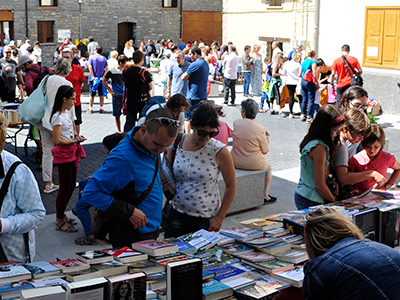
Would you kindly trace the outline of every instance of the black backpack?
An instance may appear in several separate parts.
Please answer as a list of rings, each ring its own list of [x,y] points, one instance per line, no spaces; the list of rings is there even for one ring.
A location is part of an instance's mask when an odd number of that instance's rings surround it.
[[[34,88],[36,88],[44,77],[47,75],[52,75],[48,67],[44,66],[39,68],[41,71],[44,67],[44,72],[39,71],[35,69],[31,69],[30,71],[32,71],[38,74],[39,75],[36,79],[34,83]]]

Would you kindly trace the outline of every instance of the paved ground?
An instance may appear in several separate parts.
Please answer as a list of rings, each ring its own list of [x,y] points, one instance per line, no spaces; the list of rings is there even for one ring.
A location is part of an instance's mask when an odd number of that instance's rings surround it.
[[[308,129],[308,124],[300,122],[298,115],[293,120],[263,113],[257,115],[256,121],[263,125],[269,132],[271,136],[270,143],[270,151],[266,156],[273,168],[273,178],[270,191],[271,195],[278,196],[279,200],[275,203],[264,205],[249,211],[229,216],[224,220],[223,227],[232,226],[243,220],[256,217],[260,217],[288,210],[295,209],[293,196],[299,174],[299,153],[298,146]],[[74,253],[81,250],[105,247],[109,245],[104,242],[96,246],[78,246],[73,243],[75,238],[84,235],[82,228],[79,223],[79,232],[70,234],[56,231],[54,227],[55,215],[55,199],[57,192],[50,194],[42,193],[43,201],[47,211],[45,222],[36,230],[37,238],[37,256],[35,260],[42,260],[53,261],[57,258],[64,259],[74,257]],[[111,99],[107,99],[105,106],[106,114],[99,114],[99,104],[94,105],[94,113],[90,115],[83,113],[83,122],[80,133],[87,137],[87,141],[83,145],[88,157],[82,161],[78,171],[78,181],[94,173],[101,165],[106,156],[101,143],[103,137],[116,131],[112,114]],[[397,142],[400,138],[400,116],[392,115],[382,115],[378,120],[385,128],[386,133],[390,140],[389,150],[400,159],[400,146]],[[18,156],[32,169],[42,192],[44,187],[40,172],[35,170],[32,155],[35,149],[33,141],[28,141],[28,156],[24,156],[23,143],[28,130],[24,129],[19,135],[18,146]],[[239,105],[235,106],[226,106],[224,110],[227,116],[223,120],[232,127],[233,121],[240,117]],[[67,212],[73,208],[77,200],[77,188],[70,201]],[[87,110],[89,97],[83,94],[82,104],[83,112]],[[238,105],[243,99],[242,93],[238,92],[236,101]],[[218,104],[223,102],[222,97],[213,98]],[[13,145],[7,144],[6,150],[13,152]],[[54,169],[53,180],[57,183],[57,170]],[[299,107],[296,103],[295,108],[299,113]],[[237,90],[241,91],[243,87],[239,86]],[[259,97],[253,98],[259,102]],[[264,187],[253,187],[262,189]],[[121,123],[124,124],[124,117]]]

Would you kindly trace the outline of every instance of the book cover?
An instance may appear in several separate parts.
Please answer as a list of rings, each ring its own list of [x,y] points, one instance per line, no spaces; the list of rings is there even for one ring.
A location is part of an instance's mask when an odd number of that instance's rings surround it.
[[[61,269],[58,269],[60,268],[54,266],[48,262],[44,261],[36,261],[38,262],[34,262],[23,264],[23,266],[31,272],[33,278],[36,278],[48,276],[59,273],[61,273]]]
[[[174,244],[178,246],[178,252],[184,253],[188,255],[188,254],[192,254],[196,252],[198,250],[195,247],[186,242],[180,241],[176,241],[171,243]]]
[[[265,245],[275,243],[281,240],[278,239],[280,238],[269,236],[266,236],[262,237],[247,241],[246,244],[253,245],[251,246]]]
[[[240,277],[235,277],[232,279],[228,279],[224,281],[224,285],[225,284],[234,289],[237,289],[246,286],[254,284],[254,279],[250,278],[249,278],[246,276],[238,276]]]
[[[81,261],[88,264],[95,264],[112,261],[114,259],[112,255],[101,250],[88,250],[90,251],[77,252],[76,254],[76,258]]]
[[[101,275],[100,271],[89,268],[91,269],[82,270],[74,272],[68,273],[66,275],[66,279],[70,282],[75,282],[83,280],[91,279],[99,277],[101,277]]]
[[[211,269],[210,271],[216,272],[216,276],[213,278],[223,283],[226,281],[232,280],[236,278],[244,276],[247,272],[241,269],[234,267],[230,265],[224,265],[220,267],[215,269]]]
[[[208,244],[198,249],[205,250],[209,249],[217,244],[221,241],[223,240],[223,236],[220,234],[215,232],[209,231],[202,229],[201,229],[197,231],[192,234],[196,237],[197,236],[202,238],[208,241]]]
[[[300,288],[302,287],[304,278],[304,274],[303,267],[301,266],[297,266],[297,267],[284,271],[278,272],[274,274],[271,275],[279,279],[282,279],[290,283],[294,286]]]
[[[380,226],[379,239],[378,241],[391,247],[395,247],[399,245],[400,221],[400,206],[392,206],[380,209],[379,210],[379,222]]]
[[[114,260],[113,261],[101,263],[99,264],[93,264],[91,267],[92,270],[100,272],[100,276],[106,277],[107,276],[111,276],[124,273],[127,273],[128,269],[128,266],[118,261]]]
[[[274,237],[278,237],[291,233],[291,231],[289,229],[285,228],[276,228],[278,229],[269,230],[265,231],[265,234]]]
[[[379,241],[379,210],[376,208],[367,208],[353,214],[352,218],[355,225],[357,225],[365,236],[367,238],[374,241]]]
[[[228,265],[236,263],[240,261],[237,257],[224,251],[218,247],[214,247],[205,251],[213,255],[216,259],[224,264]]]
[[[136,272],[141,271],[146,273],[147,275],[161,272],[165,271],[165,266],[162,265],[148,260],[144,260],[125,264],[127,265],[130,272]]]
[[[34,282],[29,282],[36,288],[40,287],[53,286],[65,286],[69,283],[67,281],[61,278],[54,278],[56,279],[45,280]]]
[[[174,252],[176,253],[164,254],[166,255],[153,256],[149,256],[149,260],[152,261],[160,263],[161,262],[165,261],[169,261],[175,259],[181,258],[186,256],[186,254],[178,252]]]
[[[188,257],[184,256],[185,257],[181,257],[168,260],[159,262],[158,263],[165,266],[169,263],[172,262],[180,261],[189,259]]]
[[[238,240],[245,241],[264,236],[263,231],[242,226],[234,226],[234,227],[222,229],[219,231],[220,233],[234,238]]]
[[[146,281],[147,275],[143,272],[138,272],[136,273],[125,274],[108,277],[107,278],[111,285],[110,292],[110,299],[113,300],[125,299],[146,300]]]
[[[4,263],[0,264],[0,284],[2,284],[31,279],[32,276],[30,271],[27,269],[21,264],[15,262],[11,262],[9,263]]]
[[[20,295],[20,291],[26,289],[31,289],[35,287],[32,284],[26,280],[21,280],[23,281],[19,281],[2,284],[0,286],[0,294],[2,298],[3,299]]]
[[[260,286],[264,288],[268,293],[272,293],[289,287],[293,285],[292,284],[283,280],[276,278],[271,275],[267,275],[255,280],[255,283]]]
[[[202,300],[202,289],[203,291],[202,282],[202,261],[196,257],[192,259],[184,260],[183,261],[171,262],[167,264],[167,299],[182,300]]]
[[[247,227],[256,229],[264,231],[267,230],[278,228],[282,227],[282,223],[271,221],[259,218],[253,218],[255,219],[244,220],[246,221],[241,221],[240,224]]]
[[[273,299],[279,294],[279,290],[272,293],[268,293],[262,286],[255,284],[248,286],[234,290],[234,296],[238,297],[240,299],[260,299],[264,300]]]
[[[70,260],[65,260],[53,262],[50,262],[53,266],[58,267],[64,273],[69,273],[87,269],[91,268],[90,267],[90,265],[83,262],[79,261],[75,259],[68,259]]]
[[[280,259],[274,259],[274,260],[259,262],[252,263],[250,262],[244,262],[250,264],[256,267],[260,268],[265,271],[272,274],[279,272],[288,270],[294,268],[294,265],[291,263],[279,260]]]
[[[256,247],[257,250],[261,252],[264,252],[271,255],[274,255],[284,251],[287,251],[291,249],[291,245],[287,243],[282,241],[283,242],[278,242],[273,244],[269,244],[262,247]]]
[[[66,287],[68,295],[68,300],[87,300],[91,299],[102,300],[109,300],[109,283],[103,276],[98,278],[90,279],[76,282],[68,283]]]
[[[146,241],[142,241],[135,243],[132,244],[132,249],[136,250],[143,253],[146,253],[153,256],[162,255],[175,252],[178,252],[178,246],[174,244],[162,241],[154,240],[144,240]]]
[[[293,249],[288,251],[282,252],[276,255],[276,259],[277,258],[280,260],[290,262],[296,264],[298,264],[306,261],[309,259],[306,251],[304,250],[295,250]]]
[[[130,247],[117,247],[119,248],[103,249],[102,251],[107,253],[113,255],[115,259],[123,263],[126,263],[140,260],[144,260],[148,258],[148,255],[134,250],[129,248]]]
[[[167,278],[166,272],[158,272],[160,273],[148,274],[147,277],[148,289],[153,290],[157,290],[166,288],[167,284],[166,282]]]
[[[238,256],[239,258],[251,261],[264,261],[273,260],[275,257],[266,253],[255,251],[253,252],[247,253],[239,255]]]
[[[233,243],[220,246],[219,246],[221,250],[222,250],[228,253],[236,256],[241,254],[248,253],[254,251],[254,249],[246,245],[239,243],[235,242]]]
[[[60,286],[51,286],[47,287],[44,287],[26,290],[21,291],[21,300],[67,300],[67,292]]]
[[[203,299],[205,300],[222,299],[233,295],[233,291],[232,288],[214,279],[208,279],[210,280],[205,280],[203,283]]]

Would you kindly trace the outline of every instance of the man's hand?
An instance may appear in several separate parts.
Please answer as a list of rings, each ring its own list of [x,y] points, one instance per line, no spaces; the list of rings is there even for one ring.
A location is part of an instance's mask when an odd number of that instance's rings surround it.
[[[136,229],[143,227],[148,223],[146,215],[139,209],[137,208],[135,208],[133,213],[131,217],[129,219],[134,226],[135,230]]]
[[[379,187],[383,186],[386,182],[387,180],[383,175],[378,172],[374,171],[372,175],[373,175],[373,178],[377,183]]]
[[[12,69],[10,66],[5,68],[6,72],[10,72]]]
[[[168,190],[171,185],[171,183],[167,180],[165,179],[161,181],[162,186],[163,190],[164,193],[167,189]]]
[[[210,219],[210,225],[208,231],[213,231],[218,232],[220,229],[222,225],[223,219],[221,219],[216,216],[216,217]]]

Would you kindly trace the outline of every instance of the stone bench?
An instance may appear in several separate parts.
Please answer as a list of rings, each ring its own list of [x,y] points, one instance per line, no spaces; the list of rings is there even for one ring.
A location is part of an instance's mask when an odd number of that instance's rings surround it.
[[[235,197],[231,206],[227,214],[231,214],[250,209],[264,204],[264,194],[265,174],[264,170],[252,171],[237,169],[235,169],[236,173],[236,177],[237,185]],[[225,189],[225,185],[221,174],[218,184],[221,200],[222,201],[223,196]]]

